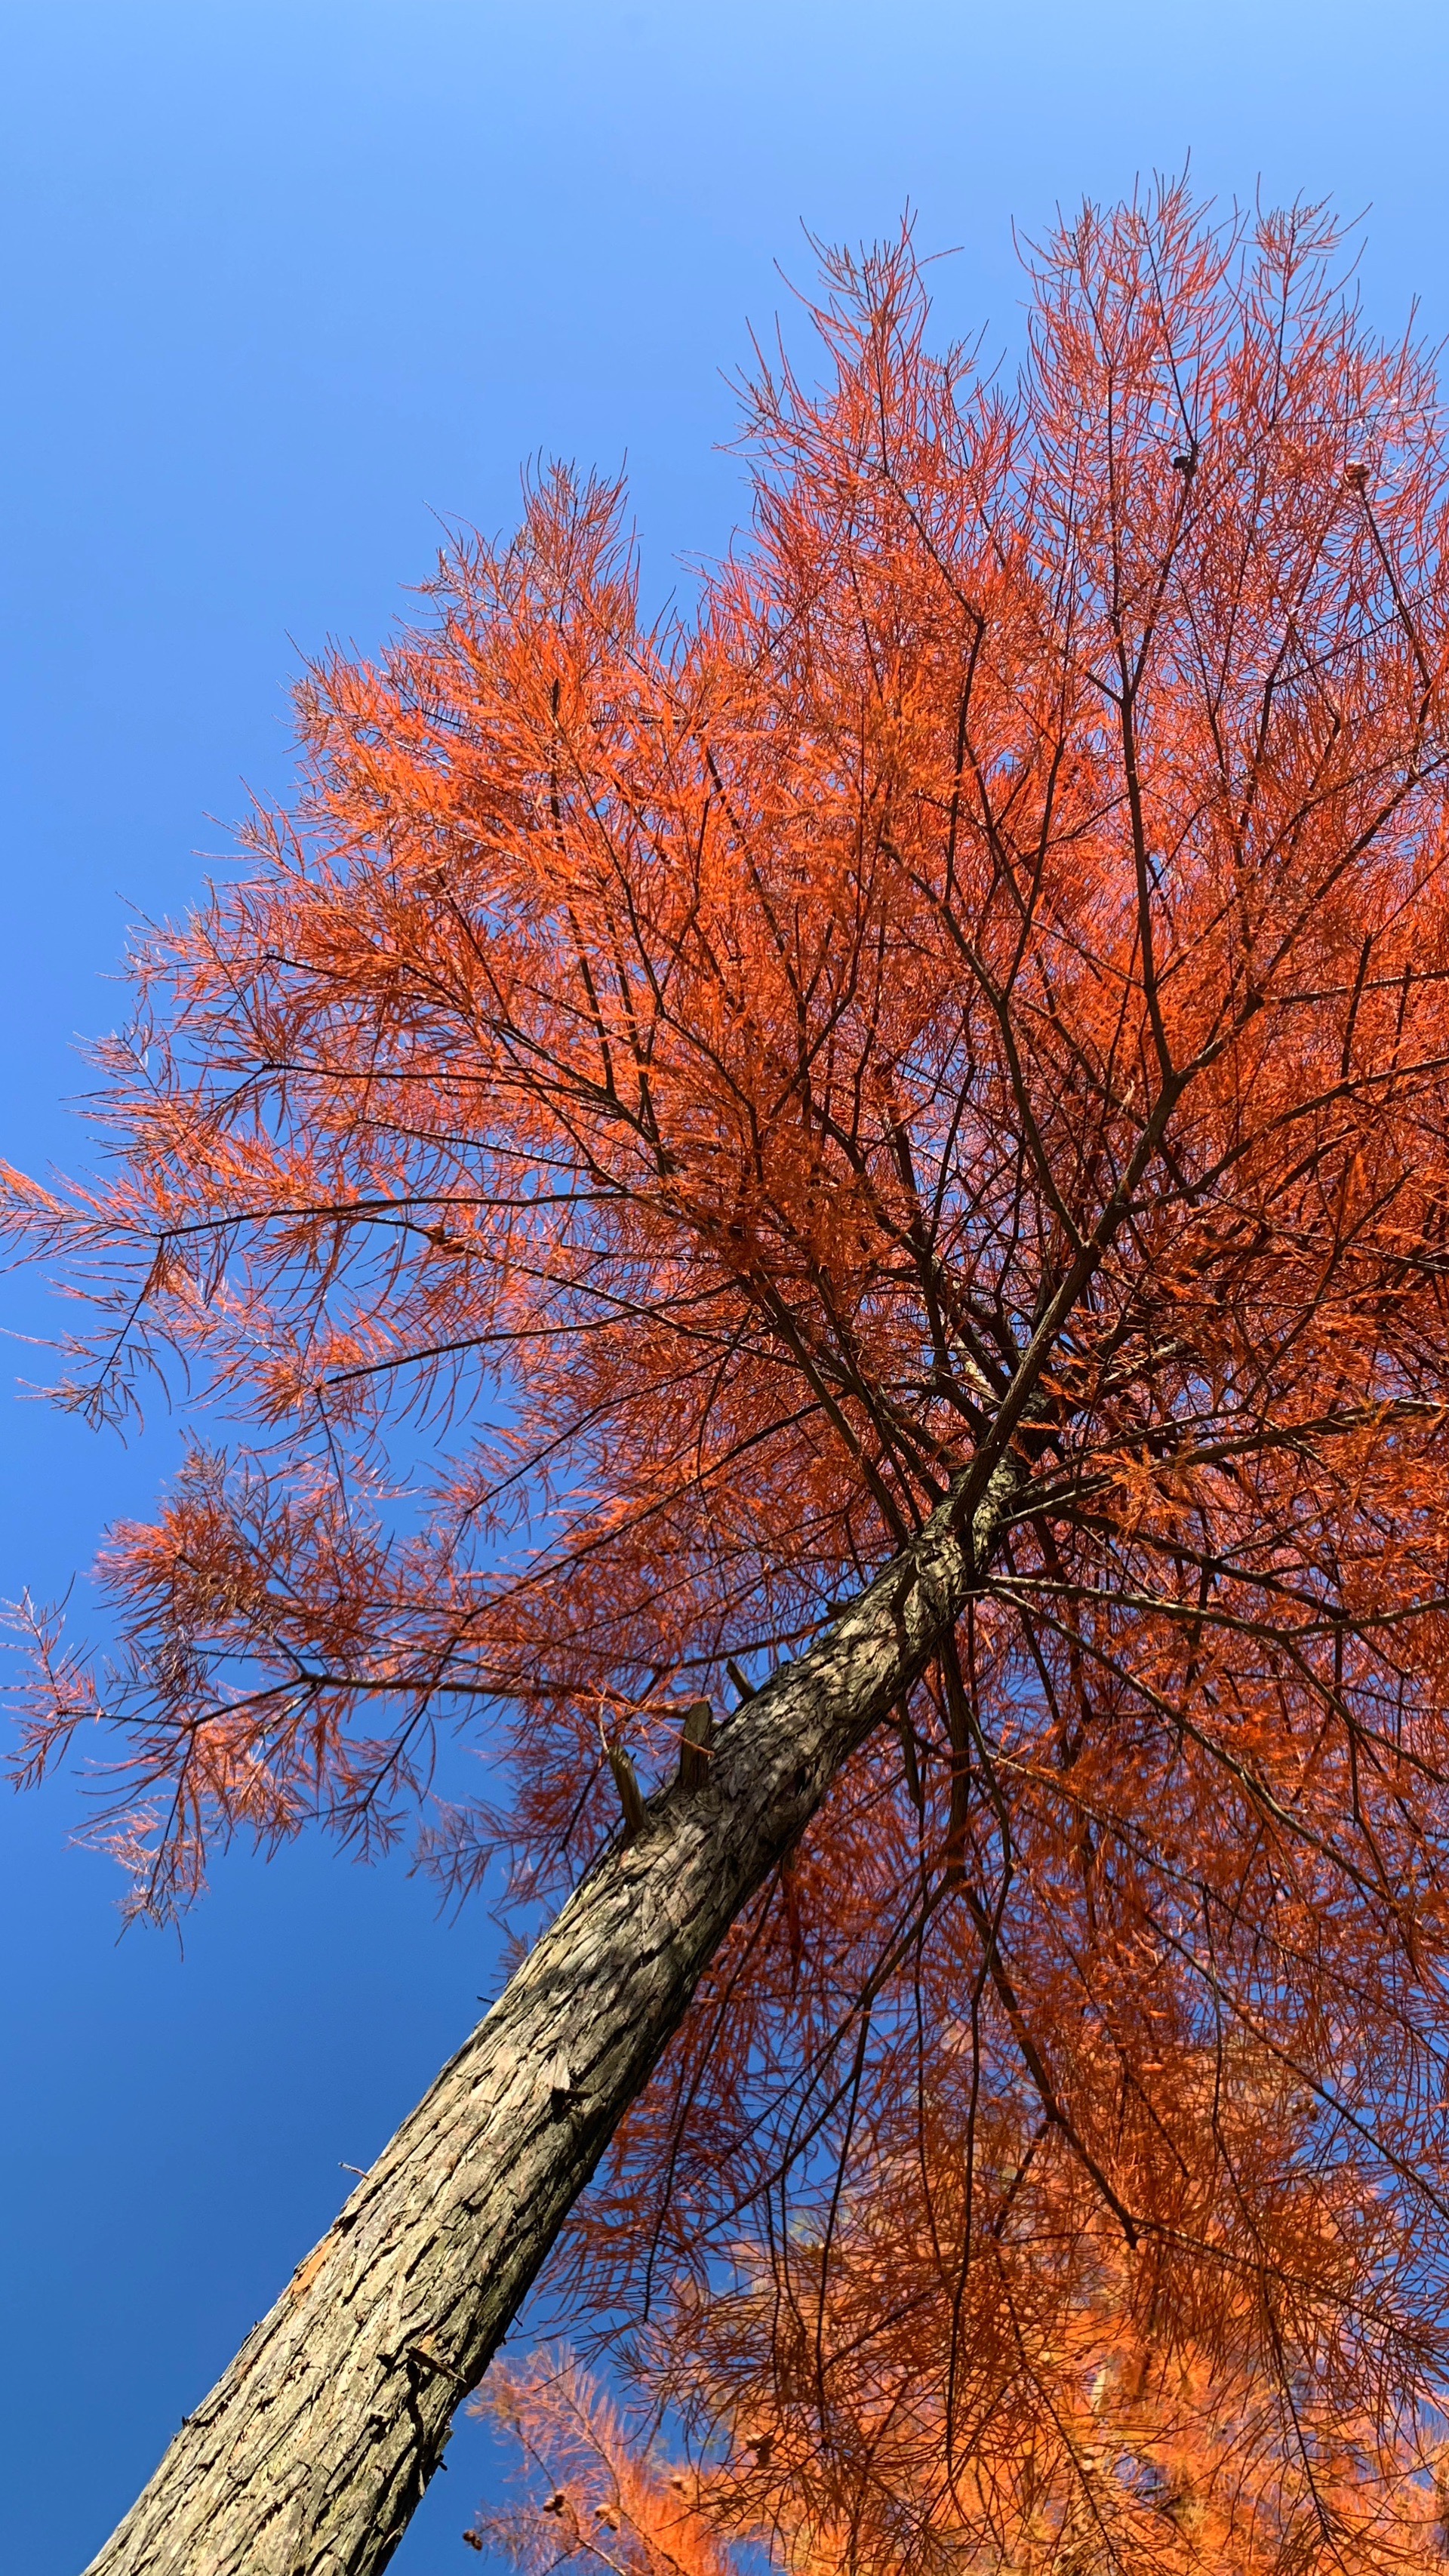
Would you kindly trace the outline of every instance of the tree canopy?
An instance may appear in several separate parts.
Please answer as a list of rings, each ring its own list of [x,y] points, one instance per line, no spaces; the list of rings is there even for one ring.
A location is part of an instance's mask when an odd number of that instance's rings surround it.
[[[1332,225],[1315,209],[1221,223],[1173,188],[1069,223],[1027,261],[1029,357],[1013,386],[934,346],[912,239],[825,263],[817,383],[783,346],[761,352],[744,404],[753,519],[688,616],[646,620],[621,490],[553,469],[532,484],[516,538],[448,549],[419,625],[376,662],[334,654],[301,690],[305,787],[292,811],[257,817],[246,871],[137,951],[138,1016],[101,1059],[112,1176],[87,1190],[7,1182],[11,1231],[95,1302],[63,1398],[108,1419],[180,1366],[215,1414],[152,1522],[113,1529],[100,1559],[122,1645],[99,1674],[42,1620],[27,1760],[100,1738],[114,1766],[106,1821],[155,1914],[194,1895],[213,1839],[326,1825],[369,1848],[420,1816],[424,1856],[462,1894],[505,1852],[521,1899],[567,1890],[672,1766],[699,1701],[722,1730],[932,1518],[1000,1502],[965,1608],[734,1927],[561,2247],[559,2281],[616,2322],[665,2400],[768,2430],[751,2510],[839,2536],[851,2565],[987,2564],[1038,2462],[1059,2539],[1084,2494],[1094,2404],[1185,2405],[1212,2465],[1215,2564],[1242,2502],[1259,2566],[1394,2566],[1423,2539],[1384,2505],[1425,2462],[1447,2352],[1449,912],[1445,905],[1446,467],[1433,370],[1413,344],[1381,345],[1339,289]],[[475,1804],[430,1798],[437,1730],[458,1730],[493,1766]]]

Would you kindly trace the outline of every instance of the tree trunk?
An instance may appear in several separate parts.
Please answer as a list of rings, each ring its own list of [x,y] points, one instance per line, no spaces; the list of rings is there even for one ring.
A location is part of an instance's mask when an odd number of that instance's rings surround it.
[[[951,1500],[803,1658],[774,1677],[718,1735],[705,1787],[690,1786],[700,1762],[650,1803],[644,1831],[594,1869],[384,2152],[205,2402],[187,2419],[137,2503],[92,2564],[87,2576],[369,2576],[386,2567],[440,2458],[458,2402],[481,2378],[622,2116],[641,2091],[728,1927],[808,1822],[844,1761],[897,1701],[963,1608],[1017,1476],[1009,1462],[998,1469],[965,1538]]]

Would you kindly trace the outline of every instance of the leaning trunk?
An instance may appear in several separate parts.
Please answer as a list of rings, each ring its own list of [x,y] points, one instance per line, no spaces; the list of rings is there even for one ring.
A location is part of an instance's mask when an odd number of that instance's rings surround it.
[[[481,2378],[619,2122],[644,2085],[730,1925],[810,1819],[843,1762],[900,1698],[963,1608],[1015,1477],[1003,1466],[965,1535],[950,1501],[799,1663],[780,1672],[721,1732],[701,1787],[699,1758],[649,1806],[642,1831],[592,1872],[385,2151],[207,2399],[183,2425],[146,2490],[87,2572],[94,2576],[370,2576],[387,2565],[442,2454],[458,2402]]]

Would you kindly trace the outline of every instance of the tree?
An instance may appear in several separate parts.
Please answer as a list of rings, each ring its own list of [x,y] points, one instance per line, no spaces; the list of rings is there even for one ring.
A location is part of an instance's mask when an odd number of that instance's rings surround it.
[[[109,1830],[154,1914],[194,1894],[214,1836],[275,1841],[313,1818],[372,1848],[426,1798],[436,1729],[454,1726],[512,1769],[513,1797],[426,1818],[426,1857],[461,1892],[506,1848],[518,1896],[569,1901],[173,2448],[96,2569],[371,2570],[385,2565],[449,2429],[572,2210],[557,2277],[652,2332],[685,2334],[755,2220],[735,2297],[832,2476],[858,2464],[865,2381],[902,2426],[912,2384],[888,2271],[837,2261],[868,2200],[944,2317],[944,2379],[915,2422],[961,2502],[979,2437],[971,2406],[1021,2319],[988,2289],[1024,2172],[1065,2216],[1033,2265],[1040,2313],[1078,2314],[1113,2242],[1127,2324],[1228,2368],[1246,2340],[1301,2431],[1305,2494],[1324,2493],[1315,2425],[1413,2427],[1445,2366],[1446,1357],[1445,462],[1428,363],[1373,341],[1333,284],[1331,227],[1312,210],[1215,227],[1179,188],[1067,226],[1031,261],[1030,361],[1012,394],[931,350],[911,241],[826,264],[823,389],[763,354],[747,401],[755,521],[686,624],[645,625],[617,490],[546,475],[512,544],[450,551],[425,625],[375,666],[334,656],[302,691],[306,794],[253,829],[250,873],[139,950],[136,1025],[103,1053],[114,1177],[88,1192],[9,1181],[10,1225],[99,1304],[63,1396],[102,1419],[178,1363],[246,1438],[195,1448],[153,1524],[114,1530],[102,1555],[122,1648],[103,1678],[40,1621],[31,1769],[88,1730],[116,1748]]]

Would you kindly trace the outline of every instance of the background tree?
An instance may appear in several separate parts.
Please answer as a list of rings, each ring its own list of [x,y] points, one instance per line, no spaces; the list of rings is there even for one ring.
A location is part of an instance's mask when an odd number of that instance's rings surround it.
[[[1270,2382],[1171,2346],[1152,2354],[1130,2338],[1112,2349],[1110,2310],[1102,2309],[1057,2352],[1019,2357],[1041,2384],[1021,2447],[996,2425],[962,2482],[968,2510],[933,2482],[912,2498],[911,2559],[989,2576],[1189,2576],[1189,2571],[1232,2568],[1237,2576],[1285,2576],[1288,2569],[1343,2566],[1429,2576],[1444,2565],[1444,2496],[1434,2462],[1408,2444],[1386,2444],[1371,2423],[1317,2430],[1314,2487],[1305,2486],[1301,2449]],[[837,2496],[835,2511],[822,2510],[815,2462],[777,2450],[778,2428],[756,2399],[746,2432],[724,2391],[696,2373],[696,2398],[721,2409],[704,2459],[684,2464],[668,2456],[651,2409],[621,2408],[567,2350],[536,2353],[525,2367],[498,2364],[473,2407],[518,2443],[525,2490],[481,2512],[463,2538],[529,2576],[572,2565],[622,2576],[719,2576],[767,2550],[793,2576],[837,2576],[880,2541],[859,2494]]]
[[[102,1558],[123,1648],[101,1680],[40,1621],[31,1767],[88,1729],[114,1749],[109,1823],[153,1913],[194,1894],[212,1837],[280,1838],[314,1817],[372,1848],[427,1800],[435,1730],[456,1725],[510,1770],[512,1794],[425,1818],[426,1856],[461,1891],[506,1847],[518,1896],[574,1895],[174,2447],[98,2568],[383,2566],[471,2388],[606,2147],[610,2163],[568,2238],[560,2282],[667,2338],[715,2299],[738,2248],[742,2351],[770,2350],[774,2401],[848,2484],[873,2407],[909,2411],[891,2267],[839,2269],[842,2235],[871,2224],[912,2250],[945,2378],[913,2420],[963,2502],[1020,2303],[990,2289],[1025,2175],[1059,2217],[1030,2267],[1041,2316],[1081,2314],[1112,2255],[1123,2330],[1235,2369],[1246,2342],[1301,2429],[1305,2492],[1323,2494],[1316,2427],[1412,2428],[1445,2360],[1446,1008],[1443,459],[1432,377],[1412,346],[1379,347],[1333,287],[1331,229],[1311,210],[1216,228],[1173,190],[1066,228],[1031,265],[1031,360],[1012,394],[931,353],[911,243],[826,265],[823,389],[763,355],[747,407],[755,525],[684,625],[644,625],[617,491],[545,477],[511,547],[459,546],[439,569],[431,623],[375,667],[336,658],[303,691],[306,795],[255,828],[252,873],[139,952],[136,1026],[104,1053],[112,1181],[63,1195],[11,1178],[10,1224],[99,1302],[65,1398],[105,1418],[176,1363],[249,1426],[244,1445],[196,1447],[153,1525],[114,1530]],[[893,2564],[923,2525],[903,2454]]]

